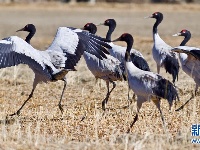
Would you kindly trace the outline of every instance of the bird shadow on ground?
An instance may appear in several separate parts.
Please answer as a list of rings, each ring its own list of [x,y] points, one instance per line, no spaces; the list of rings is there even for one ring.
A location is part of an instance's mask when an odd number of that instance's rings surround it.
[[[27,122],[35,122],[40,121],[42,122],[47,120],[52,121],[62,121],[64,120],[63,116],[59,117],[55,117],[50,119],[46,118],[45,116],[41,118],[36,118],[32,117],[34,118],[26,117],[21,117],[17,116],[9,117],[11,116],[6,116],[6,118],[1,120],[0,119],[0,124],[11,125],[18,122],[18,123]]]
[[[18,118],[14,117],[6,116],[6,118],[1,120],[0,119],[0,124],[10,125],[14,124],[17,120],[20,120]]]

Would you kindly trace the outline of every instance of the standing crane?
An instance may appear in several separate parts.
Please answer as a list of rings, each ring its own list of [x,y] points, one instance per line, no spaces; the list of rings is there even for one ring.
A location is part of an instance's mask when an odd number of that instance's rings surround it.
[[[150,71],[149,65],[148,65],[147,61],[146,61],[141,53],[135,49],[131,49],[131,50],[130,54],[132,63],[134,63],[135,66],[141,69],[146,71]],[[116,58],[120,61],[125,65],[124,63],[125,61],[125,57],[126,47],[124,47],[111,43],[109,43],[112,48],[108,50],[112,56]],[[114,31],[116,27],[116,21],[113,19],[108,19],[103,22],[105,23],[100,23],[99,25],[109,26],[108,31],[106,35],[106,39],[111,41],[111,36]],[[130,99],[129,96],[130,87],[128,87],[128,100]],[[134,95],[133,96],[134,98]]]
[[[123,79],[126,80],[125,68],[123,63],[122,63],[116,58],[108,54],[105,54],[107,58],[105,58],[101,60],[94,55],[91,54],[85,51],[83,55],[86,62],[87,66],[91,72],[95,77],[97,79],[99,78],[105,80],[106,82],[107,88],[107,92],[106,97],[102,102],[102,109],[104,110],[106,109],[106,105],[108,101],[109,97],[111,93],[114,89],[116,87],[116,83],[113,81],[118,81],[116,80],[122,81]],[[88,30],[90,33],[95,34],[97,30],[96,26],[95,25],[91,23],[87,23],[82,29],[84,30]],[[109,83],[112,83],[113,85],[112,89],[110,91],[109,88]]]
[[[27,24],[24,28],[17,31],[28,31],[29,33],[25,41],[17,36],[11,36],[4,39],[0,41],[0,68],[4,68],[21,64],[27,64],[34,72],[35,76],[31,93],[21,106],[15,113],[11,114],[11,116],[15,115],[19,115],[21,110],[28,101],[33,95],[35,89],[38,83],[43,82],[47,83],[48,82],[54,82],[60,80],[64,81],[64,85],[59,103],[58,105],[61,112],[63,113],[63,109],[61,103],[61,102],[67,83],[65,75],[70,71],[75,71],[76,69],[74,68],[80,59],[84,51],[91,53],[100,59],[106,58],[106,55],[102,52],[105,51],[106,53],[106,48],[110,48],[110,46],[104,42],[106,40],[102,38],[76,28],[66,27],[59,27],[53,41],[46,51],[40,51],[34,48],[29,44],[31,39],[35,33],[34,25]]]
[[[154,103],[158,109],[160,113],[164,128],[165,130],[165,124],[163,115],[160,106],[160,102],[161,98],[167,99],[169,104],[169,108],[170,110],[173,103],[173,100],[179,99],[177,91],[172,83],[164,78],[158,74],[149,71],[145,71],[138,68],[133,64],[131,60],[130,53],[134,40],[132,36],[133,35],[127,34],[129,33],[125,33],[120,36],[120,37],[113,41],[113,42],[120,41],[125,41],[127,44],[126,54],[125,55],[126,67],[128,75],[129,86],[137,96],[137,111],[136,115],[127,132],[130,132],[130,130],[135,123],[138,119],[138,115],[139,111],[142,106],[143,103],[151,99]]]
[[[172,35],[175,36],[184,36],[184,38],[179,47],[174,48],[172,51],[179,53],[179,58],[181,65],[183,71],[188,75],[193,78],[193,79],[196,84],[194,92],[196,97],[198,88],[200,85],[200,58],[199,60],[200,49],[193,47],[191,47],[185,46],[188,41],[190,40],[191,36],[191,35],[190,31],[184,29],[180,32],[176,34]],[[181,107],[176,110],[177,111],[178,111],[184,108],[185,105],[194,97],[193,94],[192,94],[191,98],[184,103]]]
[[[130,56],[131,56],[131,60],[134,64],[137,67],[141,69],[146,71],[150,71],[149,65],[148,65],[147,61],[146,61],[141,53],[135,49],[131,49]],[[124,63],[125,59],[124,59],[125,57],[126,47],[119,46],[115,44],[111,43],[109,44],[113,47],[110,49],[108,49],[111,55],[115,57],[120,60],[120,61]],[[109,27],[106,37],[106,39],[111,41],[111,36],[114,31],[116,27],[116,21],[113,19],[108,19],[103,22],[105,23],[100,23],[99,25],[109,26],[107,27]]]
[[[195,89],[195,96],[197,93],[198,88],[200,85],[200,61],[193,56],[192,53],[186,51],[186,53],[182,52],[184,51],[183,49],[177,50],[177,47],[176,50],[172,50],[174,51],[178,53],[179,53],[179,59],[181,63],[181,66],[183,70],[185,73],[193,78],[196,84]],[[190,31],[184,29],[183,31],[182,29],[182,31],[178,33],[173,35],[174,36],[184,36],[184,40],[181,42],[180,46],[185,46],[188,41],[190,40],[191,36],[191,35]]]
[[[156,62],[157,66],[157,73],[160,73],[160,67],[164,67],[166,71],[167,72],[172,75],[173,80],[172,80],[174,84],[176,79],[178,80],[179,66],[177,54],[174,52],[172,52],[172,47],[165,43],[160,37],[157,31],[157,29],[158,25],[162,22],[163,18],[163,14],[159,12],[156,12],[151,15],[144,18],[155,18],[156,20],[156,21],[153,27],[153,38],[154,44],[152,49],[153,57]]]

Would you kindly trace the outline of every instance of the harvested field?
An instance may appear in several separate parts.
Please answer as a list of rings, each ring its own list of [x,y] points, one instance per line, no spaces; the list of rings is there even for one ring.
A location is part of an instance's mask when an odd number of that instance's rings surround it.
[[[134,104],[129,108],[124,108],[128,105],[127,98],[127,82],[116,82],[117,86],[110,97],[105,115],[101,108],[101,103],[105,96],[106,92],[105,82],[100,80],[95,84],[95,79],[88,69],[83,59],[81,59],[76,68],[77,72],[71,72],[67,74],[68,85],[64,94],[63,103],[64,112],[62,115],[57,106],[63,86],[63,82],[59,81],[55,83],[42,84],[38,85],[32,98],[23,109],[20,116],[10,118],[8,115],[15,112],[27,98],[31,91],[34,74],[26,65],[21,65],[0,70],[0,149],[92,149],[142,149],[146,150],[151,149],[199,149],[199,145],[191,144],[191,124],[200,123],[199,99],[200,93],[182,110],[175,113],[175,104],[169,112],[167,100],[162,100],[161,106],[167,126],[167,134],[163,130],[162,123],[159,112],[151,101],[145,103],[141,109],[138,120],[132,129],[130,134],[125,133],[135,115],[136,108]],[[117,22],[117,26],[116,30],[113,34],[113,39],[125,32],[131,33],[135,38],[134,48],[140,50],[150,65],[150,67],[155,73],[156,69],[156,65],[152,57],[151,52],[153,42],[152,37],[152,27],[155,21],[152,19],[145,19],[143,18],[157,11],[161,11],[164,15],[164,19],[159,28],[160,35],[170,46],[178,46],[183,38],[181,37],[172,37],[172,35],[184,29],[191,30],[192,37],[188,45],[200,47],[200,35],[199,28],[200,5],[188,5],[184,4],[180,5],[126,4],[122,5],[116,4],[97,4],[96,6],[82,5],[69,5],[61,3],[37,3],[35,4],[5,5],[0,6],[0,38],[16,35],[24,39],[28,33],[24,32],[14,32],[29,23],[34,23],[38,31],[31,42],[34,47],[41,50],[45,50],[53,39],[57,28],[60,26],[70,26],[79,28],[88,22],[100,23],[109,18],[114,18]],[[179,89],[180,102],[178,102],[176,108],[180,106],[189,99],[194,89],[194,81],[181,70],[179,75],[179,79],[176,85]],[[108,28],[103,26],[99,26],[97,34],[104,37]],[[163,68],[160,74],[171,81],[171,76],[165,73]],[[116,44],[126,45],[120,42]]]

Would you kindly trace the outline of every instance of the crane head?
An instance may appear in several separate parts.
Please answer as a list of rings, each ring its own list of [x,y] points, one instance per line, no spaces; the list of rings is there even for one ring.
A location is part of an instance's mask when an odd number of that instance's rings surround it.
[[[21,31],[34,32],[35,34],[36,30],[36,29],[34,25],[32,24],[27,24],[26,26],[16,31],[17,32]]]

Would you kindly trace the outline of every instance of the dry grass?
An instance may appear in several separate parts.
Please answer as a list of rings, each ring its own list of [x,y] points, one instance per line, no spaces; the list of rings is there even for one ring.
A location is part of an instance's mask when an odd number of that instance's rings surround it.
[[[199,149],[198,145],[191,144],[191,125],[200,122],[199,115],[199,94],[181,112],[175,112],[175,106],[169,113],[167,101],[162,100],[162,109],[167,125],[167,133],[164,133],[159,113],[152,102],[146,102],[143,106],[139,115],[139,120],[134,126],[129,135],[125,133],[134,116],[135,110],[134,103],[131,108],[123,109],[127,104],[127,83],[123,82],[117,82],[117,87],[113,92],[109,100],[106,112],[104,115],[101,109],[101,102],[105,96],[106,89],[104,81],[99,81],[96,85],[94,78],[87,69],[84,60],[81,60],[77,66],[77,72],[70,72],[67,76],[68,82],[68,86],[64,96],[63,103],[65,112],[61,114],[57,106],[59,100],[63,85],[61,81],[54,83],[44,84],[40,84],[35,91],[34,96],[24,108],[19,117],[10,118],[6,116],[16,111],[27,97],[31,90],[34,75],[30,69],[24,65],[3,69],[0,72],[0,85],[1,89],[0,94],[0,149],[107,149],[189,149]],[[152,59],[151,53],[152,43],[152,28],[154,20],[146,20],[142,18],[156,11],[162,11],[164,14],[164,20],[159,29],[160,34],[165,41],[173,46],[178,46],[182,38],[175,38],[170,36],[184,28],[189,29],[192,33],[193,37],[188,45],[200,46],[199,41],[200,36],[199,27],[200,5],[140,5],[98,4],[97,7],[91,6],[71,6],[59,3],[54,3],[49,5],[45,4],[14,5],[0,6],[0,37],[3,38],[12,35],[17,35],[24,38],[27,33],[15,33],[15,31],[28,23],[34,23],[37,28],[37,33],[32,41],[32,45],[39,49],[45,49],[52,41],[58,26],[65,26],[82,27],[85,23],[90,22],[99,23],[108,18],[115,18],[118,24],[113,36],[114,39],[126,31],[134,35],[135,41],[134,47],[140,50],[144,55],[153,71],[156,71],[155,63]],[[190,98],[191,92],[194,87],[194,81],[181,71],[177,85],[180,89],[180,101],[177,107]],[[98,34],[104,37],[107,30],[107,27],[99,27]],[[171,80],[171,76],[168,75],[162,70],[161,74]]]

